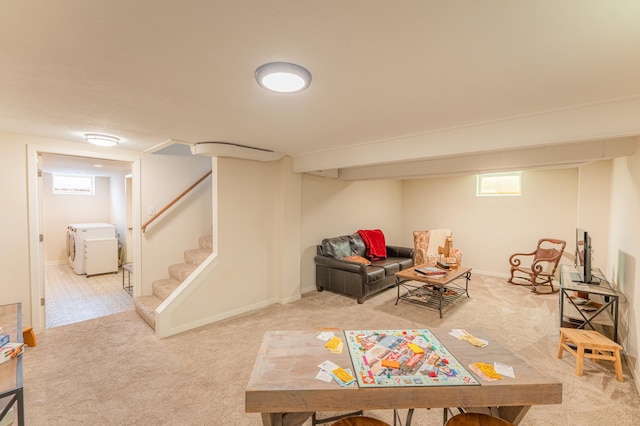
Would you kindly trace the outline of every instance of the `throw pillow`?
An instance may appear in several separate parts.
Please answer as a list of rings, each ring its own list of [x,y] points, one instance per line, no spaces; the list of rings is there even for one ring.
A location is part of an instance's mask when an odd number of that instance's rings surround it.
[[[367,259],[363,257],[359,256],[346,256],[348,257],[343,257],[342,260],[353,262],[361,263],[367,265],[371,265],[371,262]]]
[[[348,235],[338,237],[323,239],[322,243],[323,255],[333,257],[339,259],[343,257],[348,256],[352,254]]]
[[[364,242],[359,234],[355,233],[356,234],[349,235],[349,239],[351,248],[351,255],[359,256],[364,257],[366,254],[366,247]]]

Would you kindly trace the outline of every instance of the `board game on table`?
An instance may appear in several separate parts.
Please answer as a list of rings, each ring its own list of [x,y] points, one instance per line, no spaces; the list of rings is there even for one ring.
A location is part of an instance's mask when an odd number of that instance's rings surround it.
[[[442,343],[427,329],[409,329],[405,330],[345,330],[344,334],[354,368],[354,373],[360,387],[441,386],[479,385],[478,381],[456,359]]]

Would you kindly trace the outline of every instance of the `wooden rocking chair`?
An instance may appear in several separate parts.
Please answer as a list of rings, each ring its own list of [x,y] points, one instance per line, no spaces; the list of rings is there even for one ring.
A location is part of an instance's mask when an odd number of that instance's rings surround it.
[[[507,282],[516,285],[527,285],[531,286],[531,292],[538,293],[536,286],[549,286],[551,290],[547,293],[555,293],[559,290],[554,288],[553,283],[553,278],[566,245],[566,241],[555,239],[544,238],[539,240],[536,250],[530,253],[517,253],[512,255],[509,259],[511,276]]]

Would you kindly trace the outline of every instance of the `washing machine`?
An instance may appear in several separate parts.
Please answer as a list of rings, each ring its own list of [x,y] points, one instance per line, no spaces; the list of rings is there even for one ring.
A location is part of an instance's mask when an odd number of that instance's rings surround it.
[[[68,225],[67,230],[67,254],[70,265],[76,274],[80,275],[85,274],[85,240],[101,239],[108,238],[116,238],[116,226],[111,224],[103,223],[78,223]],[[113,251],[113,256],[117,259],[117,249]]]

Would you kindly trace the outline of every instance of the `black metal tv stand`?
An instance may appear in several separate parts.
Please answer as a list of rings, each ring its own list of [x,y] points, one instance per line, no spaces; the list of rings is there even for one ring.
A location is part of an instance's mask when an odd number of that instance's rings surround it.
[[[580,275],[577,269],[570,265],[561,265],[560,272],[559,315],[560,327],[569,327],[598,330],[618,344],[618,329],[619,295],[607,280],[599,269],[594,269],[592,275],[599,280],[598,285],[573,280],[575,274]],[[587,296],[586,298],[580,296]]]

